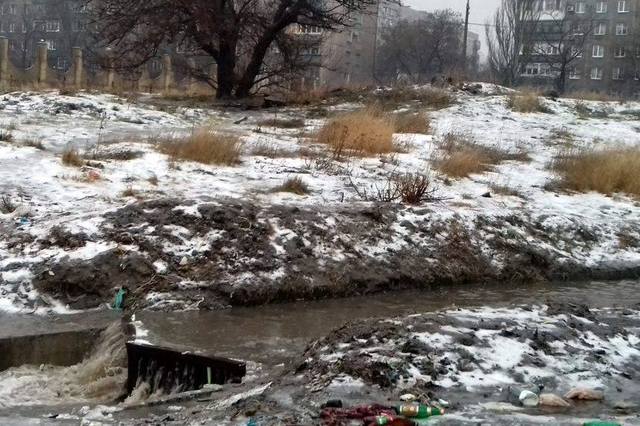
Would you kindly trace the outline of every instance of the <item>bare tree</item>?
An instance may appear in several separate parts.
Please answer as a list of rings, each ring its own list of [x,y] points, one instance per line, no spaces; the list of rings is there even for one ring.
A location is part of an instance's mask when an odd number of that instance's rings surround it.
[[[576,13],[570,10],[557,10],[544,15],[544,19],[539,19],[533,30],[536,40],[532,43],[530,55],[539,63],[545,64],[548,75],[554,79],[554,86],[560,95],[565,92],[570,70],[583,57],[584,49],[588,39],[592,34],[596,25],[592,13]]]
[[[532,29],[536,27],[540,15],[537,0],[502,0],[501,5],[491,20],[486,25],[486,35],[489,53],[488,60],[490,69],[502,85],[511,86],[518,83],[523,63],[527,63],[527,53],[532,41]]]
[[[199,54],[211,58],[217,66],[216,86],[218,98],[249,96],[254,89],[280,73],[287,68],[300,66],[298,61],[292,61],[300,47],[295,41],[295,30],[313,27],[323,31],[338,29],[349,24],[349,19],[354,13],[364,11],[373,4],[376,0],[332,0],[327,2],[312,0],[85,0],[94,12],[97,39],[105,46],[109,46],[121,64],[131,67],[139,66],[158,55],[159,51],[169,45],[188,45],[194,47]]]
[[[428,80],[435,75],[453,72],[462,66],[462,61],[459,53],[461,49],[463,26],[463,22],[460,15],[450,10],[441,10],[416,21],[403,21],[388,29],[382,36],[382,42],[379,53],[380,58],[378,74],[387,80],[393,81],[400,75],[408,76],[414,83],[420,83]]]

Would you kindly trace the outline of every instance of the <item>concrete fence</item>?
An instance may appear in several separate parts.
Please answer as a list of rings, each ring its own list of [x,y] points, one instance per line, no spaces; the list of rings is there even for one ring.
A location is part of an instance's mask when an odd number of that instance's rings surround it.
[[[79,47],[72,48],[72,58],[71,67],[66,70],[55,69],[50,67],[48,61],[48,48],[46,43],[42,42],[37,45],[34,65],[25,69],[21,69],[13,65],[10,59],[9,46],[9,39],[5,37],[0,37],[0,88],[7,90],[29,87],[41,88],[102,89],[110,91],[128,91],[196,94],[194,93],[213,93],[212,87],[205,83],[193,77],[194,73],[188,70],[195,70],[196,64],[195,59],[191,58],[186,61],[187,70],[183,70],[177,78],[171,55],[164,54],[159,61],[160,72],[153,76],[149,66],[144,66],[135,73],[119,73],[113,65],[114,61],[108,61],[108,65],[99,67],[93,66],[87,69],[83,49]],[[210,75],[215,76],[215,66],[211,66],[209,71]]]

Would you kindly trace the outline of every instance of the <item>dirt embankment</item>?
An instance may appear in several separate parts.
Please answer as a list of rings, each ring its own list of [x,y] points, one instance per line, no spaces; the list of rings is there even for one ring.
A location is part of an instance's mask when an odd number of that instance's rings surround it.
[[[598,232],[580,224],[551,229],[527,217],[480,216],[471,224],[459,217],[441,218],[428,209],[385,205],[354,205],[326,208],[301,208],[289,206],[266,206],[235,200],[218,201],[196,205],[189,200],[167,199],[132,204],[106,215],[99,237],[91,238],[57,229],[40,241],[41,247],[60,247],[71,253],[91,240],[113,244],[114,248],[88,260],[66,258],[37,265],[33,281],[37,289],[77,308],[86,308],[111,301],[117,287],[126,286],[130,292],[129,303],[138,307],[158,308],[158,300],[171,300],[171,308],[188,305],[200,309],[214,309],[230,305],[250,305],[293,300],[327,298],[439,285],[497,282],[522,283],[541,280],[618,279],[640,276],[638,265],[610,265],[588,266],[570,253],[584,253],[598,245]],[[562,244],[562,253],[555,247]]]

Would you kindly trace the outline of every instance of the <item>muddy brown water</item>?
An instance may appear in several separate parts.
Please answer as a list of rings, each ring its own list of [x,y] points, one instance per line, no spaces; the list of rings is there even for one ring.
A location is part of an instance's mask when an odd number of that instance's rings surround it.
[[[223,311],[201,312],[141,312],[135,318],[141,320],[149,334],[145,339],[153,343],[174,345],[197,349],[218,355],[253,361],[270,366],[281,364],[299,355],[311,340],[324,336],[331,330],[349,321],[374,317],[390,317],[419,312],[430,312],[452,307],[501,306],[520,304],[541,304],[550,301],[585,304],[591,307],[633,306],[640,303],[640,281],[620,281],[614,282],[562,283],[544,283],[532,285],[484,285],[445,287],[428,291],[413,291],[384,294],[373,296],[271,305],[253,308],[239,308]]]

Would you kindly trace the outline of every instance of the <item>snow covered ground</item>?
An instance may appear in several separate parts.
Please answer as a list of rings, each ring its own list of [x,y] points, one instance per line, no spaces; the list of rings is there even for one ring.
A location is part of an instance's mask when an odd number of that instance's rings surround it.
[[[547,166],[564,144],[556,135],[571,134],[573,147],[605,147],[640,144],[640,103],[580,102],[593,112],[589,117],[577,113],[575,100],[544,101],[551,113],[515,113],[508,108],[506,97],[455,93],[456,101],[450,108],[431,112],[433,135],[399,134],[395,137],[411,146],[408,152],[390,156],[351,159],[325,168],[297,154],[301,148],[323,149],[312,146],[306,135],[322,124],[322,119],[308,117],[307,108],[253,111],[189,108],[159,108],[141,101],[131,102],[111,95],[82,93],[76,96],[62,96],[55,92],[6,94],[0,98],[0,128],[12,133],[13,140],[0,142],[0,196],[7,196],[17,209],[0,215],[0,310],[12,312],[66,312],[75,307],[35,289],[35,274],[50,280],[57,263],[77,261],[86,266],[105,253],[138,254],[154,268],[150,280],[163,280],[163,286],[142,288],[142,307],[200,309],[202,300],[192,294],[183,301],[180,294],[215,287],[222,282],[231,287],[228,294],[266,280],[276,286],[296,271],[287,267],[293,251],[301,252],[321,269],[329,262],[345,262],[363,258],[383,260],[388,254],[429,247],[436,249],[451,240],[449,226],[455,222],[467,229],[470,243],[498,269],[509,267],[509,254],[496,249],[495,239],[544,254],[557,265],[569,264],[588,269],[640,267],[640,248],[620,241],[640,241],[640,203],[624,194],[614,195],[565,193],[544,189],[557,178]],[[372,203],[362,201],[352,187],[371,188],[398,171],[432,174],[440,201],[419,207],[385,206],[391,215],[376,229],[385,236],[365,234],[373,228],[345,211],[372,209]],[[240,166],[224,167],[190,163],[173,164],[154,145],[160,135],[185,134],[204,125],[243,136],[244,152]],[[449,132],[465,134],[479,144],[529,152],[530,161],[507,161],[484,173],[454,181],[438,174],[431,166],[441,138]],[[247,208],[241,207],[234,228],[202,228],[204,206],[223,209],[235,201],[255,206],[257,212],[244,229],[240,220]],[[105,159],[92,161],[89,167],[78,168],[62,165],[60,155],[69,145],[88,155],[134,152],[130,160]],[[259,253],[241,252],[231,255],[224,247],[255,231],[260,225],[270,241]],[[270,191],[288,177],[301,176],[312,192],[304,196]],[[275,118],[306,117],[304,129],[283,129],[257,125],[262,120]],[[216,275],[183,271],[188,264],[203,265],[204,259],[222,264]],[[153,200],[174,200],[167,209],[168,222],[155,224],[150,218],[159,208]],[[277,148],[281,153],[274,158],[250,154],[257,146]],[[281,212],[315,212],[310,220],[287,220]],[[267,252],[271,263],[256,270],[245,267]],[[227,267],[230,259],[244,258],[243,263],[233,270]],[[347,104],[326,108],[331,112],[359,107]],[[135,210],[136,219],[126,222],[119,215]],[[346,225],[364,228],[353,234],[340,229]],[[494,192],[494,187],[509,187],[511,196]],[[121,234],[139,235],[128,240]],[[39,140],[44,149],[32,147]]]

